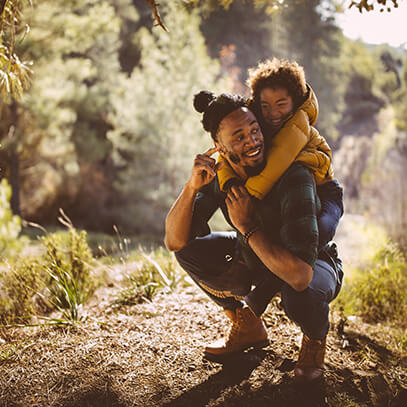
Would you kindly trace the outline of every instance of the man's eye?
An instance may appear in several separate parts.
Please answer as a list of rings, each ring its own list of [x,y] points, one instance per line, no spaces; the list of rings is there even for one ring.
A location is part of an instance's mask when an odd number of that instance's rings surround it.
[[[258,133],[259,129],[260,128],[255,127],[257,128],[253,128],[252,130],[252,134],[254,134]]]

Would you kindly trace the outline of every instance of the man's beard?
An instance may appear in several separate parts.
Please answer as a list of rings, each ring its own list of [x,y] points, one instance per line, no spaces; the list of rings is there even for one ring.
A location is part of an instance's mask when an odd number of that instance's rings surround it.
[[[248,166],[243,166],[243,168],[248,177],[251,177],[257,175],[265,168],[266,162],[264,159],[263,162],[258,165],[254,167]],[[237,165],[239,164],[241,160],[239,156],[236,154],[227,150],[225,152],[227,156],[231,162]]]
[[[227,155],[231,162],[235,164],[239,164],[241,160],[240,160],[239,156],[229,151],[226,151]]]

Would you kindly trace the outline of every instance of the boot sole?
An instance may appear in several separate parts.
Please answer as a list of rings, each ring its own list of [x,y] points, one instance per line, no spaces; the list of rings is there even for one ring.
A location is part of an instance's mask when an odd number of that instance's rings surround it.
[[[205,351],[204,354],[205,359],[216,362],[223,362],[239,355],[243,353],[244,351],[252,348],[258,350],[266,347],[271,344],[270,343],[269,339],[266,339],[266,340],[258,342],[257,343],[248,345],[240,350],[233,352],[220,354],[216,354]]]

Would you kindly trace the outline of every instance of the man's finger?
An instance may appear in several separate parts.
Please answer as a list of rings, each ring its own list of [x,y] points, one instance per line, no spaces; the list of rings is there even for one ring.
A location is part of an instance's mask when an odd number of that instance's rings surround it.
[[[216,162],[216,160],[215,159],[210,157],[203,154],[200,154],[196,156],[196,160],[198,160],[204,162],[205,162],[214,166]]]
[[[238,188],[241,198],[242,197],[249,196],[248,192],[245,186],[240,185],[236,187]]]
[[[204,171],[208,173],[210,175],[216,176],[216,173],[212,167],[213,166],[208,165],[204,163],[197,163],[195,166],[195,168],[199,171]]]
[[[233,192],[233,188],[231,188],[230,190],[229,188],[229,192],[228,190],[227,196],[230,200],[231,201],[237,200],[238,196]]]
[[[216,147],[209,148],[206,152],[205,152],[202,154],[209,157],[220,150],[220,146]]]
[[[241,197],[242,195],[239,188],[237,186],[233,185],[230,189],[231,193],[233,193],[233,195],[237,198]]]
[[[214,169],[216,170],[214,171],[218,171],[219,170],[223,167],[225,163],[222,161],[221,161],[216,164]]]

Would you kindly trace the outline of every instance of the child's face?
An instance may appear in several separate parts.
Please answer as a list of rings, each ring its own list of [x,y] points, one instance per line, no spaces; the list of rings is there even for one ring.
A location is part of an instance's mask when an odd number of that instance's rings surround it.
[[[264,88],[260,93],[260,100],[261,110],[266,123],[274,129],[278,128],[283,124],[286,119],[292,112],[294,108],[293,98],[289,95],[288,91],[284,88]]]

